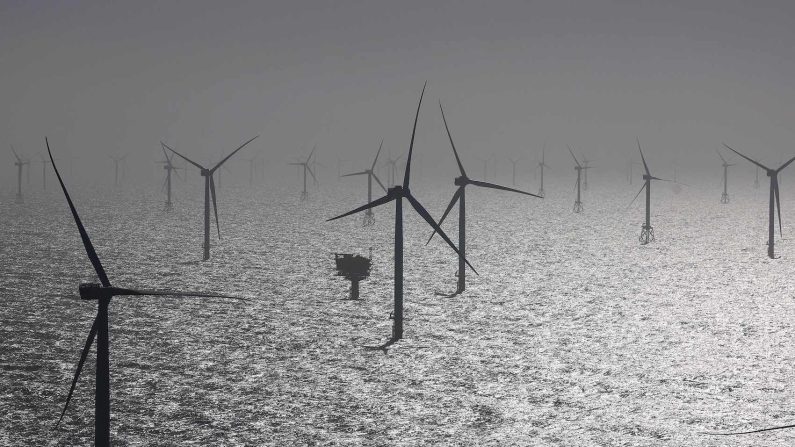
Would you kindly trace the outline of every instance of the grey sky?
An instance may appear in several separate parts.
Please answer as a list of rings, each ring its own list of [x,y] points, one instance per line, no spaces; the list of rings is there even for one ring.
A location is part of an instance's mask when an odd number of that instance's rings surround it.
[[[723,140],[775,164],[785,154],[793,154],[795,3],[766,1],[654,2],[637,1],[463,2],[454,1],[270,2],[171,1],[157,2],[54,2],[0,1],[0,62],[4,81],[0,87],[0,141],[31,156],[42,151],[44,134],[59,152],[82,156],[81,162],[109,168],[108,154],[131,153],[131,165],[148,166],[157,156],[161,139],[207,162],[258,133],[262,135],[249,149],[262,152],[274,168],[286,159],[317,144],[321,157],[370,158],[382,137],[395,155],[407,149],[413,111],[423,81],[430,82],[418,132],[417,150],[428,160],[453,167],[436,101],[443,100],[451,128],[467,165],[477,169],[474,153],[533,157],[546,139],[552,158],[565,162],[567,142],[595,159],[620,161],[634,150],[634,136],[639,136],[651,160],[705,165]],[[14,181],[11,153],[0,166],[0,187],[10,188]]]

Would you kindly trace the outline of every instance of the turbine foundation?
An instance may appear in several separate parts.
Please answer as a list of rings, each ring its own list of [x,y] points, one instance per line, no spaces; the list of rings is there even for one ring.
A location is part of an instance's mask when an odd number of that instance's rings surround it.
[[[581,213],[584,209],[584,207],[581,201],[576,201],[574,205],[573,211],[576,213]]]
[[[309,196],[309,193],[306,191],[302,191],[301,197],[301,201],[305,201],[308,200]]]
[[[645,245],[655,240],[654,231],[653,226],[644,224],[642,226],[642,230],[640,234],[639,239],[641,245]]]
[[[372,210],[367,210],[363,218],[362,226],[364,227],[371,226],[375,224],[375,219],[374,214],[370,211]]]
[[[729,195],[725,192],[723,193],[722,193],[720,202],[723,204],[728,204],[730,200],[729,197]]]

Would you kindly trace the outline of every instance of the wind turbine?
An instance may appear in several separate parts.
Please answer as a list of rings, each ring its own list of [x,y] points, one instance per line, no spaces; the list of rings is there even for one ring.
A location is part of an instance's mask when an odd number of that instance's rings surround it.
[[[247,145],[259,136],[255,136],[244,143],[211,168],[207,168],[189,159],[168,146],[164,144],[165,147],[175,154],[197,167],[200,171],[201,176],[205,178],[204,226],[203,260],[209,259],[210,255],[210,196],[212,196],[212,203],[215,215],[216,226],[220,240],[220,229],[218,220],[218,216],[215,186],[213,178],[213,174],[230,158]]]
[[[721,200],[720,200],[722,204],[728,204],[730,200],[727,191],[728,167],[736,165],[734,164],[729,164],[724,158],[720,152],[716,148],[716,151],[722,161],[723,171],[723,192],[721,196]]]
[[[243,160],[249,163],[249,186],[252,187],[254,182],[255,172],[255,166],[259,156],[259,153],[256,153],[253,157]]]
[[[112,286],[77,212],[54,162],[47,139],[45,139],[51,163],[61,186],[79,232],[88,257],[94,268],[101,283],[83,283],[79,285],[80,298],[84,300],[96,300],[98,304],[97,313],[82,351],[63,410],[56,427],[60,424],[67,410],[85,361],[96,337],[97,341],[96,381],[95,390],[95,446],[110,446],[110,375],[108,310],[111,299],[115,296],[165,296],[188,297],[206,297],[238,299],[227,295],[163,290],[139,290],[116,287]]]
[[[516,187],[516,164],[522,159],[517,159],[515,160],[509,157],[508,160],[511,162],[512,166],[512,185]]]
[[[540,172],[540,186],[538,196],[544,197],[545,194],[544,189],[544,168],[548,167],[545,163],[545,142],[542,146],[542,158],[538,165]]]
[[[43,155],[40,152],[39,155],[41,160],[42,168],[42,172],[43,190],[47,191],[46,190],[46,165],[51,163],[50,161],[45,159]]]
[[[164,186],[167,192],[167,200],[165,204],[166,211],[172,209],[172,202],[171,198],[172,194],[172,172],[176,173],[178,168],[173,164],[173,154],[170,158],[166,150],[167,146],[161,141],[161,148],[164,154],[165,159],[159,163],[163,163],[163,169],[166,170],[166,177],[164,182]]]
[[[644,184],[633,199],[630,206],[644,189],[646,190],[646,198],[645,219],[639,239],[640,242],[643,246],[655,240],[653,227],[650,224],[650,195],[651,181],[654,180],[668,181],[651,175],[640,145],[639,139],[636,139],[643,164],[645,172],[643,176]]]
[[[440,108],[447,133],[452,148],[459,168],[460,176],[456,177],[453,183],[458,187],[449,204],[438,223],[439,228],[457,201],[459,204],[459,224],[458,231],[459,243],[458,247],[459,257],[459,263],[457,275],[458,279],[456,292],[448,296],[454,296],[464,292],[466,284],[466,258],[466,215],[465,198],[466,186],[470,185],[513,192],[527,195],[539,198],[543,198],[542,196],[503,186],[471,179],[467,176],[458,154],[451,135],[442,106],[440,101]],[[436,233],[435,229],[425,244],[429,243]]]
[[[301,200],[307,200],[309,195],[307,188],[307,172],[311,175],[315,183],[317,184],[317,179],[315,175],[310,166],[312,158],[317,147],[313,147],[313,148],[305,162],[288,163],[291,165],[295,165],[303,168],[303,190],[301,196]]]
[[[383,145],[383,140],[382,140],[375,158],[370,169],[341,176],[342,177],[346,177],[364,175],[368,175],[367,186],[367,202],[369,205],[372,201],[372,180],[375,179],[379,186],[386,192],[388,192],[386,188],[378,178],[375,173],[375,167]],[[373,225],[375,222],[374,216],[372,210],[368,208],[363,219],[363,226]]]
[[[127,154],[123,154],[125,155],[119,156],[110,155],[114,162],[115,172],[115,186],[118,186],[119,182],[119,164],[125,160],[127,156]]]
[[[402,157],[402,155],[392,160],[391,155],[388,156],[384,166],[388,167],[387,168],[388,176],[388,182],[390,187],[395,186],[396,182],[397,163]]]
[[[724,143],[723,145],[727,148],[760,168],[765,170],[770,180],[769,209],[769,226],[768,255],[771,259],[775,259],[774,252],[774,240],[775,230],[774,232],[775,212],[777,208],[778,215],[780,234],[783,239],[783,233],[781,219],[779,191],[778,174],[785,168],[795,160],[795,157],[791,158],[777,169],[771,169],[752,159],[738,152]]]
[[[754,188],[757,189],[759,188],[759,168],[757,165],[756,170],[754,185]]]
[[[386,195],[370,203],[343,214],[330,219],[329,221],[347,216],[391,202],[395,202],[394,249],[394,309],[393,314],[394,322],[391,339],[379,348],[383,349],[401,339],[403,335],[403,212],[402,208],[403,199],[407,199],[416,212],[433,228],[437,231],[440,235],[456,253],[460,253],[450,239],[436,223],[429,213],[411,193],[409,187],[412,155],[418,117],[425,89],[424,84],[416,113],[404,176],[403,184],[389,188]],[[469,261],[465,261],[469,266]]]
[[[17,172],[18,188],[16,198],[16,203],[21,203],[24,201],[22,193],[22,173],[24,166],[28,165],[28,173],[29,171],[29,160],[24,160],[17,154],[12,145],[11,144],[11,149],[16,159],[14,163],[17,168]]]
[[[568,144],[567,147],[576,164],[575,169],[577,173],[577,178],[575,186],[577,192],[573,210],[575,213],[579,213],[583,211],[583,205],[581,199],[581,179],[583,167],[579,162],[573,153],[571,148]]]

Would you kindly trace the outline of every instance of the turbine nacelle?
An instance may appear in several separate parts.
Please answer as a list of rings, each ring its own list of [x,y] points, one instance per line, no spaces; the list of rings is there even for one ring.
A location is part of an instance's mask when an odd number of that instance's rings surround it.
[[[465,186],[470,183],[468,177],[461,175],[463,176],[456,177],[454,180],[454,184],[457,186]]]
[[[212,175],[212,171],[208,169],[202,168],[200,172],[201,176],[206,177],[208,177]]]

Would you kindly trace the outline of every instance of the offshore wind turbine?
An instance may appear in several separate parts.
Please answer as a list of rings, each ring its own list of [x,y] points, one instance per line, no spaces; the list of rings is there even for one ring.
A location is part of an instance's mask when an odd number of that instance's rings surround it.
[[[721,200],[720,200],[722,204],[728,204],[730,200],[727,191],[728,171],[728,167],[736,165],[734,164],[729,164],[722,155],[719,150],[715,149],[720,158],[722,162],[723,170],[723,192],[721,196]],[[757,170],[758,173],[758,167]]]
[[[123,154],[125,155],[119,156],[110,155],[114,162],[115,174],[115,179],[114,183],[117,187],[118,186],[119,182],[119,167],[120,163],[124,161],[126,159],[127,155],[128,154]]]
[[[391,154],[387,156],[387,160],[384,165],[387,169],[388,177],[388,183],[390,187],[395,186],[396,182],[397,163],[402,157],[402,155],[392,159]]]
[[[576,192],[576,197],[573,210],[576,214],[582,212],[584,208],[581,199],[581,179],[582,175],[583,167],[577,159],[574,154],[570,146],[567,145],[568,150],[573,158],[575,162],[575,169],[577,173],[577,178],[575,186]]]
[[[633,199],[630,206],[644,189],[646,190],[645,222],[642,226],[642,230],[638,240],[643,246],[655,240],[654,231],[650,223],[650,197],[651,180],[669,181],[651,175],[640,145],[639,139],[636,139],[641,156],[645,172],[643,176],[644,184]]]
[[[459,242],[458,247],[459,259],[457,287],[455,292],[449,296],[454,296],[464,292],[466,284],[466,213],[465,200],[466,186],[470,185],[518,193],[540,198],[544,198],[542,196],[511,188],[495,184],[469,179],[462,164],[453,141],[446,119],[441,102],[439,103],[440,108],[447,133],[459,170],[460,175],[454,179],[454,184],[458,187],[449,204],[438,223],[438,227],[441,227],[442,223],[452,209],[457,201],[459,205],[459,222],[458,232]],[[429,243],[436,233],[436,228],[425,244]]]
[[[538,169],[540,170],[540,185],[539,189],[538,196],[544,197],[545,194],[544,189],[544,168],[548,167],[545,163],[545,142],[542,146],[542,155],[541,160],[538,165]]]
[[[22,193],[22,172],[24,167],[28,164],[28,173],[30,161],[21,158],[16,152],[11,144],[11,149],[16,159],[14,164],[17,168],[17,189],[16,202],[21,203],[24,201]]]
[[[589,165],[590,161],[591,160],[589,160],[583,156],[583,167],[582,165],[583,173],[583,190],[588,190],[588,170],[592,167]]]
[[[96,337],[97,341],[96,381],[95,388],[95,446],[110,446],[110,373],[109,350],[109,328],[108,319],[110,301],[115,296],[164,296],[187,297],[209,297],[239,299],[231,296],[217,294],[175,291],[167,290],[137,290],[112,286],[77,212],[54,162],[47,139],[45,139],[49,156],[79,232],[88,257],[101,283],[83,283],[79,285],[79,293],[82,300],[96,300],[98,304],[97,313],[82,351],[63,410],[56,426],[61,422],[67,410],[86,359]]]
[[[430,226],[435,229],[455,252],[460,254],[456,247],[423,206],[410,192],[410,175],[412,155],[418,117],[427,82],[423,87],[415,117],[411,140],[404,175],[403,184],[389,188],[386,195],[370,203],[343,214],[330,219],[329,221],[347,216],[391,202],[395,202],[394,249],[394,307],[393,316],[394,322],[391,339],[379,348],[383,349],[399,340],[403,337],[403,207],[403,199],[407,199],[409,203],[415,210]],[[469,266],[469,261],[465,261]]]
[[[215,215],[216,226],[220,240],[220,231],[216,198],[215,183],[214,185],[213,175],[225,162],[239,151],[258,137],[257,135],[244,143],[216,164],[211,168],[206,168],[198,163],[189,159],[168,146],[164,144],[165,147],[175,154],[179,156],[199,169],[201,175],[205,180],[204,190],[205,194],[204,207],[204,232],[203,255],[203,260],[208,260],[210,256],[210,197],[212,197],[212,203]]]
[[[312,158],[317,147],[313,147],[313,148],[306,160],[303,162],[289,163],[290,165],[294,165],[299,167],[299,169],[303,168],[303,190],[301,196],[301,200],[307,200],[309,195],[307,188],[307,172],[311,175],[316,185],[317,183],[317,179],[315,175],[310,166]]]
[[[173,164],[173,154],[170,158],[166,150],[166,145],[161,141],[161,148],[164,154],[165,159],[159,163],[164,164],[163,168],[166,172],[166,176],[164,182],[164,187],[167,193],[167,199],[165,205],[166,210],[170,210],[173,204],[171,199],[172,195],[172,172],[176,173],[178,168]]]
[[[515,160],[509,157],[508,160],[511,162],[512,166],[512,185],[516,187],[516,164],[522,159],[517,159]]]
[[[795,156],[776,169],[769,168],[735,150],[724,143],[724,146],[738,155],[760,168],[765,170],[770,180],[769,207],[769,220],[768,231],[769,235],[768,246],[768,256],[772,259],[774,259],[775,212],[778,211],[778,215],[780,234],[783,237],[781,217],[779,191],[778,174],[795,160]]]
[[[367,202],[369,205],[372,201],[372,180],[375,179],[379,186],[383,189],[385,193],[388,192],[386,188],[378,178],[374,172],[383,144],[383,139],[380,144],[375,158],[370,168],[360,172],[343,175],[340,177],[346,177],[364,175],[368,175],[367,186]],[[367,208],[363,220],[363,226],[369,226],[375,223],[374,215],[372,209]]]

